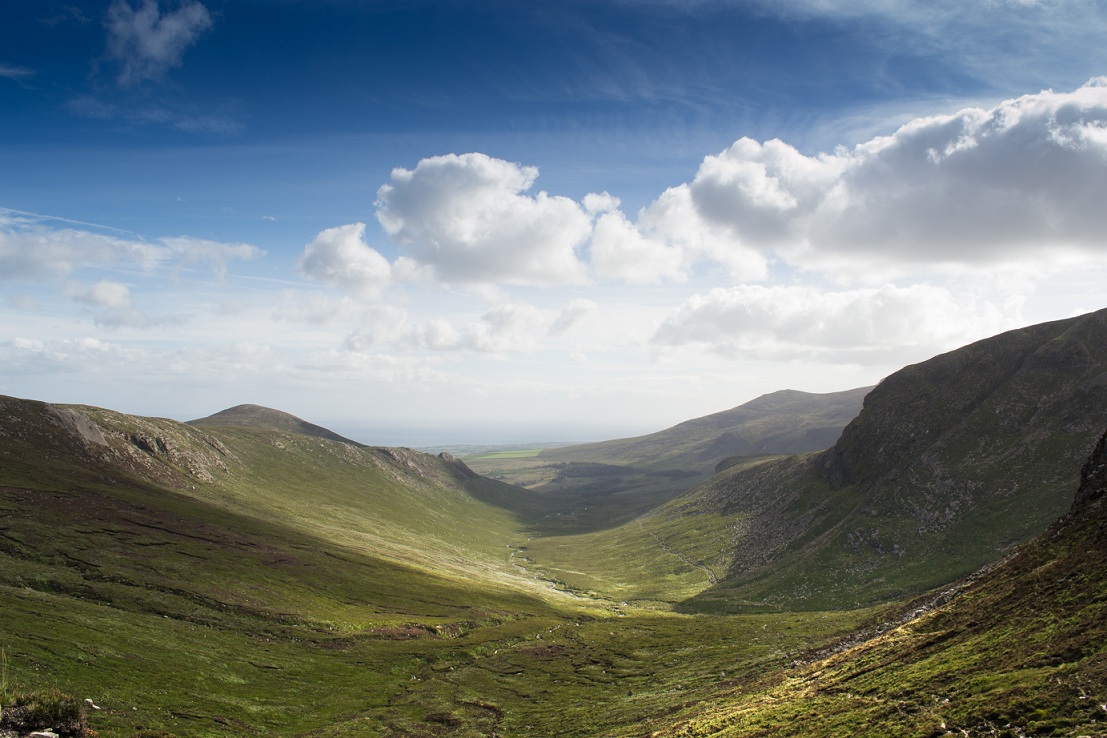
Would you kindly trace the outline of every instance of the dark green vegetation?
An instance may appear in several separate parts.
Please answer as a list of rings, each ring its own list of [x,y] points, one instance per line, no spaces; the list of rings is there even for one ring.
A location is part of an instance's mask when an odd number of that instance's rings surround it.
[[[1083,468],[1082,483],[1070,513],[1035,540],[1013,552],[1005,562],[936,596],[911,603],[900,622],[869,629],[859,644],[834,654],[814,654],[798,667],[764,675],[753,684],[739,684],[717,694],[710,705],[694,705],[654,736],[946,736],[1107,736],[1107,560],[1107,439],[1105,435]]]
[[[1073,506],[1079,464],[1107,425],[1107,312],[1005,334],[904,370],[877,386],[831,450],[797,455],[738,454],[705,482],[680,494],[687,448],[649,466],[640,458],[599,457],[559,468],[565,490],[528,490],[479,476],[450,455],[365,447],[278,411],[244,405],[191,424],[0,397],[0,733],[28,716],[52,714],[76,736],[83,720],[102,735],[312,736],[981,735],[1106,735],[1107,509],[1103,443]],[[634,476],[650,481],[599,488],[596,481]],[[1024,543],[1070,510],[1070,514],[1032,543]]]

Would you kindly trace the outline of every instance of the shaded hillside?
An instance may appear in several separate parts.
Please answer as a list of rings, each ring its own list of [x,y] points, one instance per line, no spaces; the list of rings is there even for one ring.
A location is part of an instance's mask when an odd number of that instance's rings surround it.
[[[263,430],[270,430],[302,434],[355,445],[362,445],[320,426],[310,423],[288,413],[253,404],[243,404],[219,412],[205,418],[189,421],[188,424],[200,427],[245,427]]]
[[[1070,474],[1107,420],[1107,310],[1006,333],[907,368],[889,377],[867,396],[864,408],[833,448],[820,455],[721,474],[693,493],[708,509],[733,519],[733,562],[722,581],[687,604],[690,608],[713,607],[821,608],[853,605],[908,594],[949,581],[989,562],[1044,529],[1067,508],[1071,495]]]
[[[1071,512],[1035,540],[1012,553],[1006,562],[941,594],[916,602],[899,623],[889,623],[859,635],[861,644],[841,647],[832,655],[813,653],[808,663],[794,670],[765,675],[757,681],[728,685],[708,704],[695,706],[654,736],[926,736],[960,735],[1025,736],[1101,736],[1107,734],[1107,583],[1102,576],[1107,564],[1107,438],[1103,437],[1081,471],[1081,482]]]

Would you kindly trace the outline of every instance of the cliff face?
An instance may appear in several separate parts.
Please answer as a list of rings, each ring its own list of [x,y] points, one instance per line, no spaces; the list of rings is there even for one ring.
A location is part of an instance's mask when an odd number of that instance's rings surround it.
[[[846,427],[839,442],[821,458],[821,472],[836,487],[871,481],[893,473],[923,457],[944,453],[947,446],[967,446],[966,454],[975,446],[979,456],[1005,445],[1008,439],[1022,436],[1028,445],[1039,445],[1055,432],[1085,437],[1096,432],[1107,417],[1107,310],[1072,319],[1041,324],[999,335],[904,369],[888,377],[867,396],[861,414]]]
[[[744,600],[756,607],[816,608],[858,605],[940,585],[979,568],[1041,532],[1071,508],[1074,473],[1107,425],[1107,312],[1103,311],[1008,332],[907,368],[888,377],[866,397],[862,411],[845,429],[837,444],[801,468],[794,460],[721,476],[704,487],[713,509],[742,518],[733,538],[734,564],[719,586],[697,598],[711,607]],[[1090,486],[1080,499],[1094,499],[1103,489]]]

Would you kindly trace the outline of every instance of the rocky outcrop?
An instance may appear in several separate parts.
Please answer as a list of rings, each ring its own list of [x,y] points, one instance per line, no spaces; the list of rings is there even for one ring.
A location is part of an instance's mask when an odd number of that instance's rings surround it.
[[[1107,490],[1107,432],[1100,439],[1094,449],[1081,469],[1080,480],[1080,485],[1074,499],[1071,511],[1072,515],[1078,514],[1091,503],[1101,498]]]

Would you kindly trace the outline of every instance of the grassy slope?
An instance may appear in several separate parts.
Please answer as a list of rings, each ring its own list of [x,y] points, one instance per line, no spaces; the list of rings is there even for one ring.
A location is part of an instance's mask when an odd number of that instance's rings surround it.
[[[572,589],[618,600],[677,602],[687,612],[817,610],[867,606],[917,593],[967,574],[1041,531],[1063,512],[1071,496],[1070,473],[1107,419],[1107,312],[1004,334],[904,370],[888,378],[868,397],[864,411],[849,425],[838,444],[825,454],[761,459],[739,463],[679,497],[644,507],[622,506],[623,519],[612,517],[609,506],[621,504],[617,495],[579,495],[575,508],[538,527],[526,553],[529,568]],[[582,515],[594,515],[619,525],[588,526]]]
[[[1003,334],[895,373],[870,394],[863,410],[834,448],[804,464],[789,460],[748,473],[726,474],[695,492],[710,510],[743,518],[749,525],[735,531],[733,563],[725,579],[687,604],[693,608],[727,607],[745,601],[786,609],[854,606],[911,594],[968,573],[1043,530],[1065,510],[1071,495],[1071,472],[1107,422],[1107,310],[1090,315]]]
[[[1090,468],[1097,499],[1073,506],[1075,510],[1004,563],[967,584],[950,602],[901,624],[869,633],[870,639],[832,655],[816,655],[801,667],[763,676],[759,681],[715,695],[709,704],[695,705],[654,736],[939,736],[943,735],[1044,736],[1099,736],[1107,734],[1107,586],[1101,574],[1107,567],[1107,457],[1102,440]]]
[[[251,428],[201,429],[87,408],[60,409],[6,398],[0,400],[0,520],[0,632],[11,689],[57,687],[104,707],[89,717],[102,736],[129,735],[138,728],[169,730],[179,735],[490,735],[595,735],[619,731],[672,712],[712,687],[724,671],[747,675],[783,661],[787,653],[850,627],[858,615],[849,613],[770,619],[710,619],[628,610],[618,614],[528,586],[524,577],[497,572],[498,541],[480,539],[474,520],[496,518],[476,497],[505,504],[513,490],[470,477],[450,461],[392,450],[382,459],[314,437]],[[395,559],[408,549],[366,520],[383,516],[427,537],[428,549],[413,568]],[[448,521],[428,513],[437,505],[453,505]],[[482,522],[485,539],[500,533]],[[449,559],[464,549],[466,561]]]

